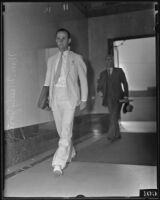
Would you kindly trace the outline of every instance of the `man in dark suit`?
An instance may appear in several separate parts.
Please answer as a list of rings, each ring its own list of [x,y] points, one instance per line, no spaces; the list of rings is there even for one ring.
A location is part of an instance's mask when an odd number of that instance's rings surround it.
[[[114,59],[112,55],[108,55],[106,59],[106,65],[107,69],[105,71],[101,72],[100,76],[98,80],[97,92],[101,92],[103,100],[102,105],[106,107],[107,106],[110,113],[110,122],[107,137],[110,141],[113,141],[121,138],[120,130],[119,125],[120,113],[122,105],[123,104],[119,101],[122,99],[128,99],[128,85],[124,71],[120,68],[115,68],[114,65]],[[122,89],[122,85],[123,83],[123,87]]]

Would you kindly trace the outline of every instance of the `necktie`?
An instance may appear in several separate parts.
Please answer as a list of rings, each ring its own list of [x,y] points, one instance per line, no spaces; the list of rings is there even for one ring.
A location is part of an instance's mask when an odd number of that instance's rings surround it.
[[[109,69],[108,72],[109,76],[111,76],[112,72],[111,70],[113,69]]]
[[[55,80],[55,85],[57,83],[61,73],[62,63],[62,57],[63,53],[61,53],[60,60],[59,60],[56,72],[54,80]]]
[[[108,76],[110,76],[110,70],[108,68],[107,73],[108,71]]]

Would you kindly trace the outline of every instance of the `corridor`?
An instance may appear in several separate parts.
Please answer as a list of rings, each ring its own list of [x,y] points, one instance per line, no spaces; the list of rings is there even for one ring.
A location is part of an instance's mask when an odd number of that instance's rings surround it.
[[[157,189],[158,159],[158,138],[159,128],[158,124],[159,92],[158,76],[159,60],[157,60],[157,49],[159,51],[159,37],[158,2],[140,2],[84,1],[75,2],[69,1],[45,2],[2,2],[2,10],[4,41],[2,72],[2,86],[4,82],[4,91],[1,106],[4,111],[2,131],[1,135],[4,140],[1,144],[4,174],[3,197],[23,198],[32,197],[42,198],[73,197],[81,196],[98,198],[99,197],[139,197],[141,189]],[[66,167],[62,176],[58,177],[54,176],[52,166],[53,155],[57,148],[59,137],[56,130],[55,121],[58,115],[55,114],[55,109],[40,109],[39,101],[43,95],[44,87],[46,91],[46,100],[50,102],[50,107],[60,102],[62,98],[56,101],[59,92],[55,95],[56,86],[64,88],[64,99],[69,100],[70,105],[76,105],[74,118],[72,139],[77,155]],[[104,98],[111,94],[113,100],[122,100],[123,94],[130,99],[134,110],[126,113],[125,106],[122,107],[120,128],[122,137],[113,142],[107,140],[108,128],[110,123],[109,116],[110,111],[109,104],[106,108],[103,104]],[[112,76],[104,76],[103,88],[106,90],[104,95],[98,92],[99,78],[107,68],[112,68]],[[69,118],[67,113],[65,119],[59,122],[65,125]],[[109,57],[113,58],[111,66],[108,61]],[[64,45],[59,45],[59,40],[64,41]],[[56,77],[60,78],[56,84]]]

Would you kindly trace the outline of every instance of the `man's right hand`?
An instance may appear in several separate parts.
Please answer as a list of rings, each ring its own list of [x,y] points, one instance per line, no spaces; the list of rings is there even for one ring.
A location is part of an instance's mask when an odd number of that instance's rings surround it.
[[[103,97],[103,93],[102,92],[98,92],[99,96]]]
[[[84,110],[85,109],[87,105],[87,101],[81,101],[80,106],[80,110]]]

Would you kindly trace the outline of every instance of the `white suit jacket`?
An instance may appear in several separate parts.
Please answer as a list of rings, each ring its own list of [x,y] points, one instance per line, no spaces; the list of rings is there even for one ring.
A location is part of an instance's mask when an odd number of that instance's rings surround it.
[[[88,94],[88,90],[87,75],[86,77],[87,71],[86,66],[81,56],[71,51],[68,52],[66,67],[66,87],[68,96],[72,106],[77,106],[80,104],[80,100],[85,100],[87,101]],[[49,86],[49,104],[51,108],[52,103],[54,100],[54,79],[56,63],[59,54],[58,53],[53,56],[52,56],[48,59],[46,76],[44,86]],[[80,84],[79,86],[78,80],[79,79]]]

